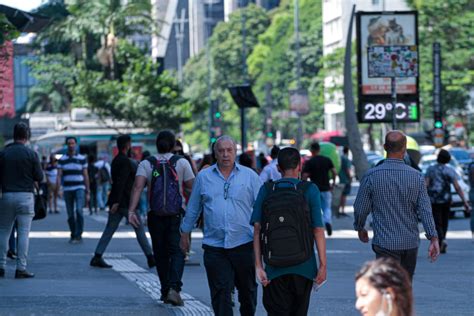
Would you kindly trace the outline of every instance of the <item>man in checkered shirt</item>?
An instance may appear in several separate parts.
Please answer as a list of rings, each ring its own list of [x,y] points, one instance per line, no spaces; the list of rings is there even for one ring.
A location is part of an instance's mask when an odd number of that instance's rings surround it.
[[[403,158],[406,151],[407,138],[401,131],[391,131],[386,135],[384,148],[387,153],[387,158],[384,163],[367,171],[361,182],[354,206],[354,227],[358,234],[360,240],[366,244],[369,240],[368,234],[365,225],[367,217],[372,212],[372,223],[374,234],[372,248],[377,258],[384,257],[391,257],[397,260],[408,272],[412,279],[416,266],[417,254],[420,241],[419,237],[418,218],[420,218],[430,244],[428,253],[432,262],[436,260],[439,254],[438,238],[432,214],[430,201],[422,174],[404,163]]]

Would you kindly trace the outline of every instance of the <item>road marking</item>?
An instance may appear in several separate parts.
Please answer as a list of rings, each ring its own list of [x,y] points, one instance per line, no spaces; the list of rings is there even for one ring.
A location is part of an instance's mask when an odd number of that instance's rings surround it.
[[[70,231],[32,231],[29,235],[30,238],[70,238]],[[356,231],[352,230],[333,230],[333,234],[327,239],[358,239],[358,235]],[[447,239],[465,239],[472,240],[471,230],[462,230],[460,231],[448,231],[447,235]],[[133,231],[122,231],[120,232],[115,232],[113,238],[116,239],[134,239],[137,237]],[[98,239],[102,236],[102,231],[85,231],[82,236],[83,239]],[[200,231],[192,232],[192,239],[202,239],[204,234]],[[422,240],[426,239],[425,234],[420,232],[420,237]],[[369,230],[369,237],[372,238],[373,236],[373,232]],[[146,232],[147,237],[150,238],[150,234]]]
[[[158,277],[154,274],[148,272],[127,258],[113,254],[112,256],[108,255],[105,255],[106,261],[114,267],[112,269],[119,273],[128,280],[134,283],[144,292],[148,295],[162,307],[166,308],[171,314],[180,316],[185,315],[194,316],[192,315],[209,316],[214,315],[210,307],[207,306],[203,303],[187,293],[181,292],[181,296],[185,303],[183,307],[175,307],[169,304],[162,303],[160,299],[161,293],[161,287]]]

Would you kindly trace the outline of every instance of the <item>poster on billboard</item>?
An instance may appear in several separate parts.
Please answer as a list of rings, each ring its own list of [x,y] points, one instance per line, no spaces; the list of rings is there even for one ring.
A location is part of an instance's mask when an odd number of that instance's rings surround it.
[[[9,41],[0,46],[0,117],[7,117],[11,118],[15,116],[15,107],[14,88],[13,65],[13,43]]]
[[[409,122],[419,122],[418,81],[418,56],[417,47],[418,43],[417,20],[417,11],[404,11],[402,12],[357,12],[357,32],[358,88],[359,103],[358,112],[359,122],[391,122],[394,114],[402,121]],[[386,59],[393,58],[393,54],[389,55],[389,50],[395,48],[401,53],[413,58],[412,63],[405,59],[400,61],[399,66],[409,68],[402,71],[392,68],[394,62]],[[396,83],[397,103],[393,106],[391,96],[391,77],[397,77]],[[381,103],[385,108],[385,115],[373,115],[373,109],[380,108]],[[378,57],[380,62],[369,66],[369,58],[374,62]],[[379,72],[386,71],[387,76],[383,78]]]
[[[416,45],[410,46],[372,46],[368,47],[368,78],[395,78],[414,77],[418,76],[418,54]]]

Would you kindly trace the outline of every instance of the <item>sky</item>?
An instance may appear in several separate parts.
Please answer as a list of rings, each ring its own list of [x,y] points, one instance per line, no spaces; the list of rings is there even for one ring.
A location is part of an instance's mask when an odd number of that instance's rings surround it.
[[[0,4],[4,5],[23,10],[28,12],[38,7],[44,2],[46,2],[46,0],[0,0]]]

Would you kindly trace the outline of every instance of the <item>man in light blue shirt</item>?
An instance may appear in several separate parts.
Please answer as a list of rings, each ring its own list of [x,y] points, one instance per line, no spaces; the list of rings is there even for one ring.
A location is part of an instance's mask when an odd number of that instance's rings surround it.
[[[228,136],[222,136],[216,141],[215,148],[217,163],[199,173],[194,183],[193,189],[181,227],[181,248],[185,251],[189,251],[189,236],[202,210],[203,211],[204,225],[204,237],[203,241],[204,257],[204,264],[206,269],[214,313],[218,316],[227,315],[233,315],[231,299],[231,293],[235,285],[238,289],[241,315],[254,315],[257,301],[257,287],[254,263],[253,244],[253,228],[249,225],[254,203],[258,194],[261,184],[259,177],[253,170],[235,163],[236,153],[236,145],[234,140]]]

